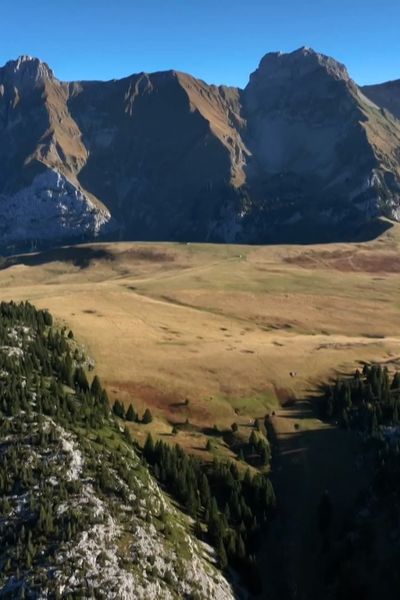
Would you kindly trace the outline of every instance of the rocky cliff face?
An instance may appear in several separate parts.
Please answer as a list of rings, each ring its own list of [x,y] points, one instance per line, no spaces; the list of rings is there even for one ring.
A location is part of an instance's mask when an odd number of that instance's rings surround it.
[[[289,54],[267,53],[244,90],[214,86],[176,71],[134,75],[119,81],[60,83],[48,66],[36,59],[24,56],[0,69],[0,230],[4,243],[38,240],[80,239],[108,232],[117,238],[262,242],[277,239],[323,239],[348,234],[380,215],[400,219],[400,125],[396,86],[360,89],[350,78],[343,65],[306,47]]]
[[[321,226],[328,229],[335,227],[346,228],[381,214],[395,216],[400,197],[397,183],[399,172],[400,123],[389,115],[384,116],[378,108],[365,97],[349,76],[345,67],[331,58],[317,53],[308,48],[302,48],[290,54],[274,53],[266,55],[253,75],[244,93],[244,107],[247,122],[246,139],[252,156],[248,166],[248,182],[253,195],[272,221],[261,224],[268,229],[271,223],[276,230],[285,225]]]

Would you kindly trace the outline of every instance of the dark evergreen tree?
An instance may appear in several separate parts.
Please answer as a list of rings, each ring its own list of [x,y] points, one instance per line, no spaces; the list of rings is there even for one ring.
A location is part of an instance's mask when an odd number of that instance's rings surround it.
[[[114,403],[113,408],[113,413],[118,417],[122,419],[125,419],[125,410],[123,404],[118,400],[117,399]]]
[[[135,422],[137,419],[137,415],[133,408],[132,404],[130,404],[126,413],[126,420],[131,422]]]
[[[143,424],[148,424],[152,422],[153,421],[153,417],[151,411],[147,407],[143,415],[142,420]]]

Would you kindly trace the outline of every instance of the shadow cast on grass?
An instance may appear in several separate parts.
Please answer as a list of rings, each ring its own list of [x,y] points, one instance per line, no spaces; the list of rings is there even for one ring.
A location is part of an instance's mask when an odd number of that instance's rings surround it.
[[[26,254],[21,254],[5,258],[0,265],[0,269],[4,270],[13,266],[20,265],[33,267],[58,262],[68,263],[81,269],[87,269],[94,260],[104,260],[113,261],[114,257],[112,253],[103,248],[83,247],[73,247],[62,247],[43,251],[38,253]]]

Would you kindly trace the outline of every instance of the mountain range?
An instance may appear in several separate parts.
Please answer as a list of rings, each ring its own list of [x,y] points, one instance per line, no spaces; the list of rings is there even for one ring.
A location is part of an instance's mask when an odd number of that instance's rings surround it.
[[[350,77],[344,65],[305,46],[291,53],[269,53],[263,58],[244,89],[211,85],[182,72],[172,71],[136,74],[119,80],[60,82],[46,63],[24,55],[0,68],[0,243],[1,247],[85,240],[99,236],[122,239],[263,243],[278,241],[322,241],[354,236],[381,216],[400,221],[400,81],[360,88]]]

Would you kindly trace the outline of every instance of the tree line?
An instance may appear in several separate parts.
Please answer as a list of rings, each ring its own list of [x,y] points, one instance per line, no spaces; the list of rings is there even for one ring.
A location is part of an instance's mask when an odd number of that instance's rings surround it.
[[[391,377],[386,366],[365,364],[361,372],[358,368],[352,377],[346,378],[339,378],[332,384],[327,386],[321,402],[322,415],[328,419],[336,419],[341,426],[376,433],[381,425],[398,425],[400,413],[400,373],[397,372]]]

